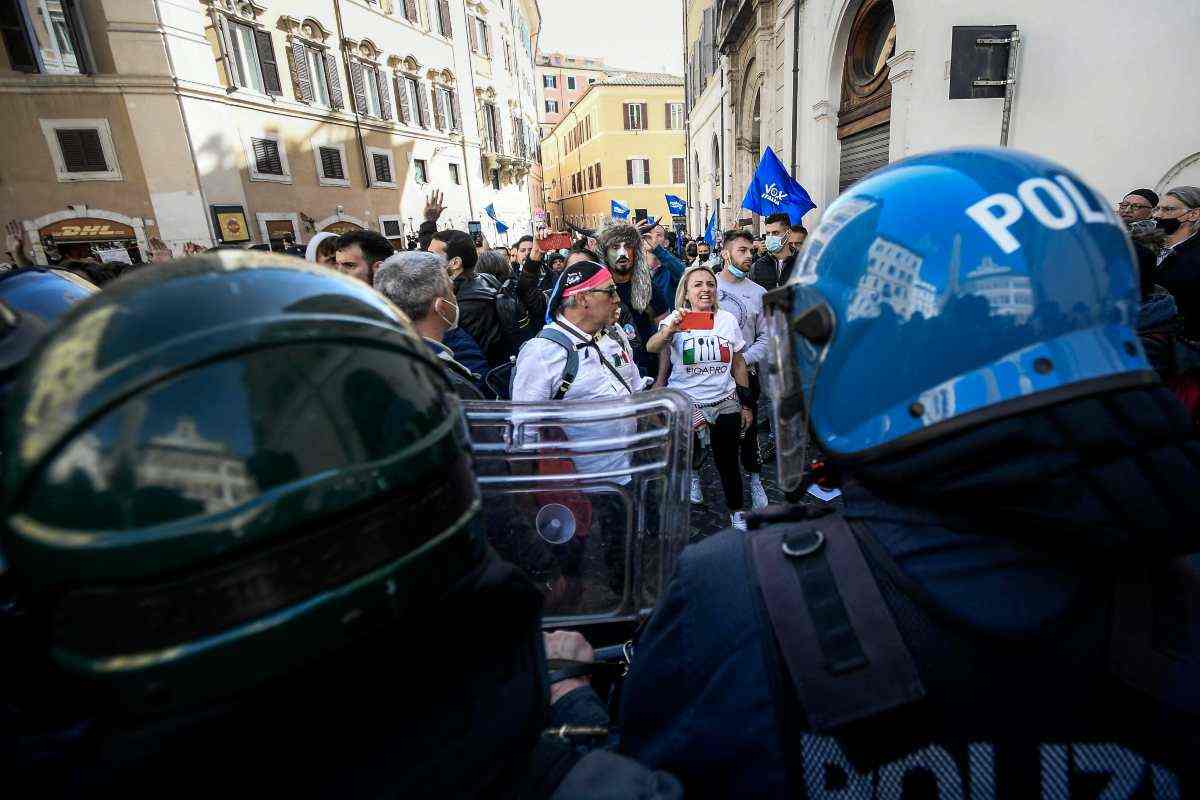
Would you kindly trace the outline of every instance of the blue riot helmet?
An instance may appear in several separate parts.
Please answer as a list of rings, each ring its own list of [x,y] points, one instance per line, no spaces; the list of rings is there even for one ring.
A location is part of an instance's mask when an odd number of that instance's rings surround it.
[[[1139,300],[1136,261],[1125,229],[1099,193],[1067,169],[1045,159],[1009,149],[943,150],[899,161],[849,189],[832,204],[805,245],[790,282],[765,297],[773,349],[766,382],[775,399],[781,479],[786,489],[799,484],[810,434],[829,460],[845,464],[878,458],[962,428],[1103,389],[1155,381],[1134,329]]]

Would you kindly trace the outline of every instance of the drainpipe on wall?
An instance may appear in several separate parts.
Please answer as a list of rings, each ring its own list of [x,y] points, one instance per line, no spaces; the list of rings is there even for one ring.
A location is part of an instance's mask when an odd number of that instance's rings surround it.
[[[371,188],[370,171],[365,149],[365,143],[361,126],[360,116],[354,101],[354,88],[348,55],[344,47],[344,32],[339,0],[333,0],[333,5],[338,38],[338,49],[346,56],[345,61],[348,95],[347,99],[353,115],[362,164],[364,171],[365,188]]]
[[[688,0],[681,0],[683,15],[683,63],[685,67],[684,83],[685,95],[685,169],[686,185],[687,217],[690,221],[693,211],[692,196],[692,147],[690,123],[690,116],[692,108],[691,88],[690,79],[692,71],[688,61]]]
[[[793,0],[793,62],[792,77],[793,81],[792,94],[791,145],[791,176],[797,180],[798,123],[798,86],[799,64],[800,0]]]
[[[725,71],[719,63],[718,69],[720,75],[721,87],[720,117],[719,121],[721,134],[719,159],[721,172],[720,179],[720,195],[717,208],[718,218],[718,228],[723,227],[723,222],[720,217],[720,210],[725,205],[726,189],[726,170],[724,160],[726,148],[725,141],[725,132],[724,115],[727,99],[725,81]]]

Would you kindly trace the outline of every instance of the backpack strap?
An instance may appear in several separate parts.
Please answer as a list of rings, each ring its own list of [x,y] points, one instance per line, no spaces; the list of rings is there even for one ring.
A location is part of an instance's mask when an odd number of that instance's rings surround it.
[[[772,629],[792,683],[812,730],[822,732],[916,701],[926,695],[915,664],[854,535],[843,518],[836,514],[802,522],[773,526],[746,537]]]
[[[579,365],[579,357],[573,340],[557,329],[547,327],[542,329],[536,337],[551,341],[563,348],[567,353],[566,364],[558,386],[552,398],[554,400],[562,400],[577,376]]]

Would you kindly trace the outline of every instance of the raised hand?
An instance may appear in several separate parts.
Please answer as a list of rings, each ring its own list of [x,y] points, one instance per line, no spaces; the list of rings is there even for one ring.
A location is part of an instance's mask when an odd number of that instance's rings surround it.
[[[423,215],[425,220],[431,222],[436,222],[444,210],[444,197],[442,192],[438,190],[433,190],[425,206]]]

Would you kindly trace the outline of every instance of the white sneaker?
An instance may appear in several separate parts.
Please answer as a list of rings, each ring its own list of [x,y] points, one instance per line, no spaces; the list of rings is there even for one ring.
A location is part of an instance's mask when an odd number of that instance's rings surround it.
[[[757,474],[749,474],[748,479],[752,508],[757,509],[765,507],[769,504],[769,500],[762,482],[761,475]]]
[[[745,531],[747,530],[747,525],[744,511],[735,511],[731,513],[731,521],[732,527],[738,530]]]
[[[694,474],[691,479],[690,494],[690,501],[694,504],[698,504],[703,502],[703,497],[701,485],[699,477]]]

